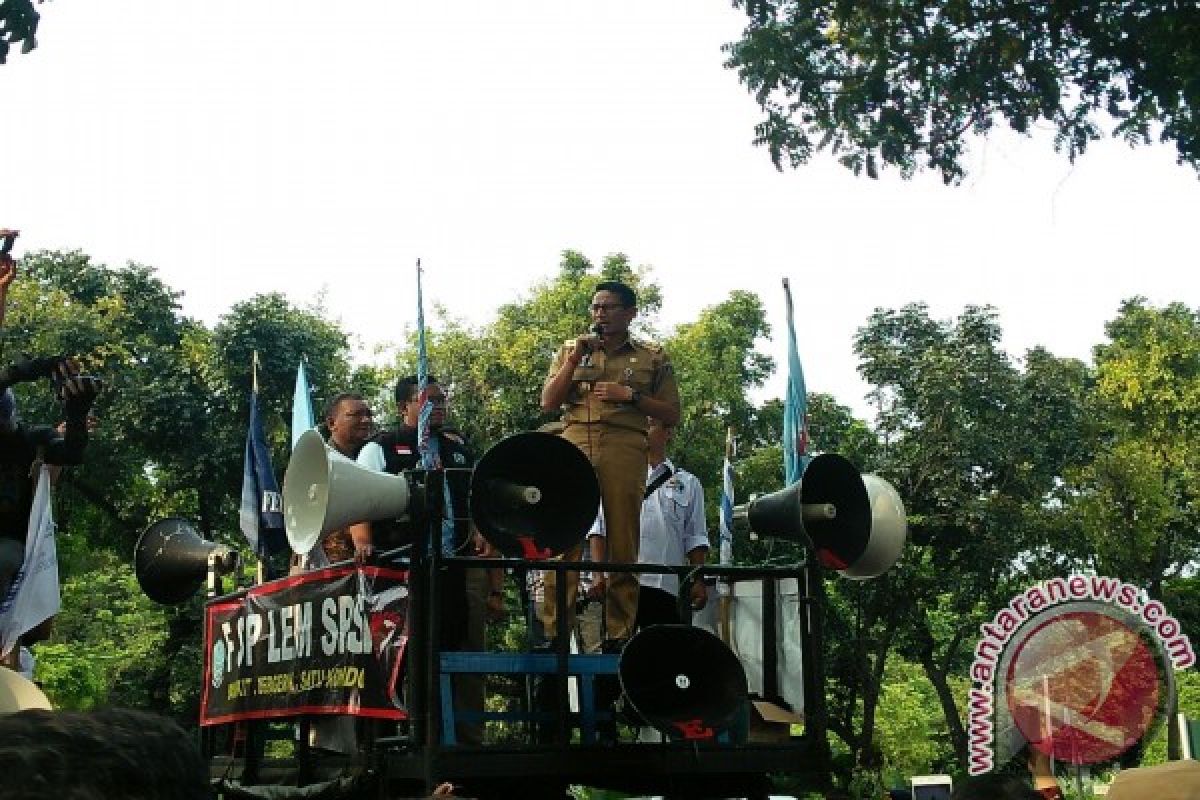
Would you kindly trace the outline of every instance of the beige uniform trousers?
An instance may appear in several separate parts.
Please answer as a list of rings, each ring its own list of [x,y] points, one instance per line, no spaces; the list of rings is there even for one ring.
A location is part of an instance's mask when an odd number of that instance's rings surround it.
[[[580,448],[589,459],[598,477],[605,519],[608,561],[615,563],[637,563],[640,537],[640,514],[645,486],[647,442],[645,432],[598,423],[590,424],[570,424],[561,435]],[[609,574],[605,603],[606,638],[625,640],[632,635],[636,615],[639,584],[636,572]],[[556,636],[556,574],[547,570],[545,596],[541,615],[546,636]],[[572,626],[578,586],[578,572],[568,572],[567,578],[568,631]],[[562,557],[566,560],[579,561],[583,546],[581,542]]]

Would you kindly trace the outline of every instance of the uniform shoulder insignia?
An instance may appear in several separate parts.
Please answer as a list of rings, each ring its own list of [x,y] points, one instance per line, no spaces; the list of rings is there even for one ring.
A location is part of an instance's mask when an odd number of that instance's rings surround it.
[[[661,345],[655,342],[639,338],[631,338],[631,340],[636,346],[649,351],[655,354],[661,353],[663,349]]]

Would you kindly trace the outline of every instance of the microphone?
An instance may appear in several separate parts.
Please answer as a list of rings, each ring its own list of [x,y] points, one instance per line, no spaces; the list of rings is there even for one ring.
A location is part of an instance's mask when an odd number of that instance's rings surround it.
[[[588,353],[591,353],[603,334],[603,327],[601,323],[596,323],[588,330],[591,335],[583,340],[586,346]]]

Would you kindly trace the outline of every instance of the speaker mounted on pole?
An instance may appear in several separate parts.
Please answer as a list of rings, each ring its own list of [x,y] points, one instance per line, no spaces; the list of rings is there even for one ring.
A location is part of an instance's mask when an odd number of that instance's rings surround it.
[[[625,646],[619,659],[618,676],[625,699],[640,717],[670,738],[692,740],[709,740],[732,725],[745,711],[749,699],[746,674],[736,655],[716,636],[702,629],[687,625],[655,625],[641,629]]]
[[[318,431],[310,430],[301,435],[296,444],[284,480],[283,493],[285,528],[289,543],[296,553],[306,554],[329,533],[359,522],[402,517],[408,512],[413,493],[407,476],[374,471],[329,449]]]
[[[541,432],[524,432],[505,438],[487,451],[476,463],[470,489],[471,516],[482,535],[505,556],[542,559],[561,555],[583,540],[597,516],[600,500],[600,487],[593,467],[581,450],[558,436]]]
[[[891,567],[902,553],[907,537],[907,529],[904,506],[897,492],[886,480],[874,475],[862,476],[853,464],[838,454],[822,454],[812,459],[797,483],[776,492],[753,499],[746,505],[735,508],[734,517],[760,536],[809,543],[822,566],[836,570],[847,578],[860,579],[876,577]]]
[[[234,572],[240,561],[239,553],[229,547],[204,539],[185,518],[171,517],[154,523],[141,534],[135,547],[134,561],[136,578],[144,593],[155,602],[165,605],[178,605],[192,597],[205,581],[211,569],[220,575]]]

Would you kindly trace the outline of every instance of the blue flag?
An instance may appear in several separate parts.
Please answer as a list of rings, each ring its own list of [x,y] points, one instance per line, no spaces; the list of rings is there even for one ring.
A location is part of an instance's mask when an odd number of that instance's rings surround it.
[[[417,265],[417,334],[418,338],[417,357],[418,400],[420,404],[417,432],[418,451],[422,468],[426,470],[441,470],[443,466],[440,454],[439,439],[431,433],[430,421],[433,411],[433,404],[428,396],[429,372],[423,308],[422,270],[419,259]],[[442,553],[452,555],[455,550],[455,524],[449,482],[443,481],[443,515],[441,529],[441,539]]]
[[[423,307],[422,270],[419,259],[417,265],[417,360],[418,400],[420,407],[418,418],[417,437],[418,451],[422,468],[429,470],[439,469],[441,465],[435,439],[431,441],[430,421],[433,410],[433,406],[428,397],[428,362]]]
[[[720,498],[719,523],[720,544],[719,549],[719,563],[723,565],[732,565],[734,487],[734,475],[732,463],[735,453],[735,445],[732,427],[727,430],[726,450],[722,473],[722,490]]]
[[[239,516],[241,529],[259,558],[287,550],[289,546],[285,534],[282,498],[272,466],[258,409],[257,391],[252,390],[250,397],[250,418],[245,447],[243,483]]]
[[[799,480],[810,459],[807,454],[808,438],[806,413],[807,397],[805,382],[798,354],[793,319],[793,303],[788,280],[784,277],[783,284],[786,301],[786,318],[788,338],[788,376],[785,401],[782,444],[785,466],[785,483],[790,486]]]
[[[298,368],[293,398],[291,430],[291,445],[294,450],[298,440],[303,433],[315,427],[315,418],[311,398],[311,392],[303,361],[301,361]]]

